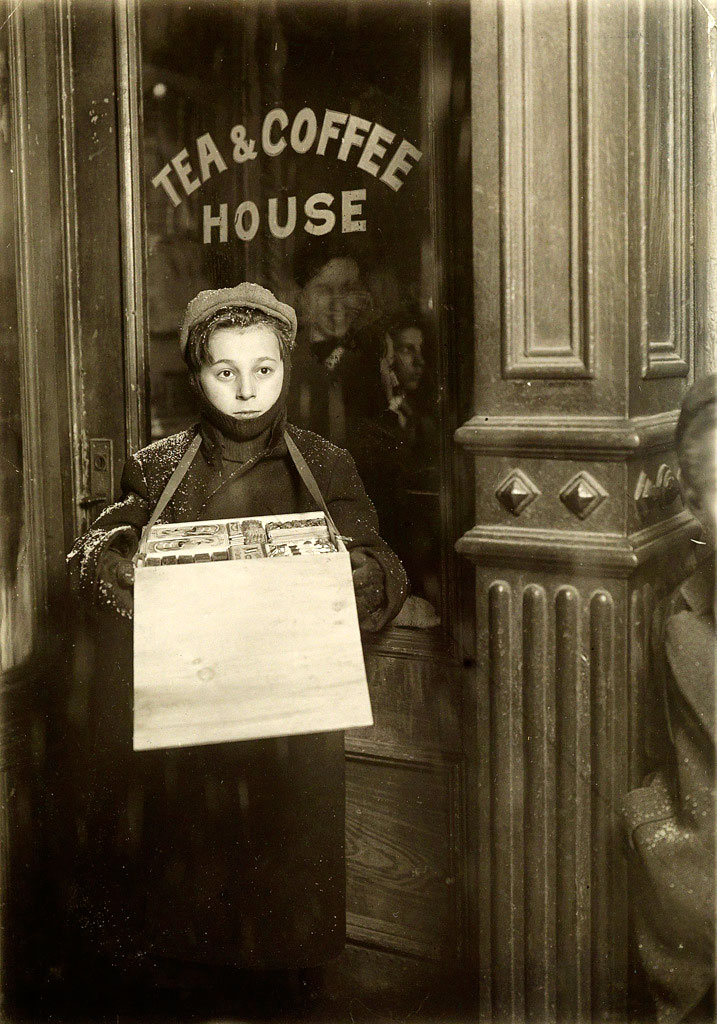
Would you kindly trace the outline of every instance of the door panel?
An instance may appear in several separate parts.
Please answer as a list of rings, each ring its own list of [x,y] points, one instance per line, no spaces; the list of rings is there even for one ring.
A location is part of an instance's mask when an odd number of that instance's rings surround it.
[[[185,304],[199,289],[257,279],[297,306],[308,346],[330,340],[360,357],[353,389],[364,427],[353,450],[382,519],[382,529],[406,561],[416,597],[409,626],[394,626],[365,645],[375,725],[347,736],[347,838],[350,947],[337,970],[350,988],[386,992],[412,978],[407,995],[416,995],[416,980],[453,977],[463,946],[465,888],[463,811],[461,626],[454,542],[466,515],[449,438],[464,414],[472,362],[468,319],[448,314],[468,263],[467,232],[452,219],[459,188],[467,189],[467,9],[461,4],[389,5],[348,0],[339,4],[258,4],[172,5],[152,3],[72,7],[72,78],[75,83],[74,163],[77,176],[77,214],[83,239],[115,208],[122,234],[110,230],[108,255],[97,239],[80,255],[78,319],[82,324],[83,437],[113,440],[116,480],[122,453],[193,422],[195,413],[176,339]],[[361,273],[345,285],[306,276],[317,239],[329,254],[350,252]],[[391,341],[391,379],[381,377],[381,359],[389,358],[384,322],[402,312],[420,322],[419,357],[409,351],[416,335]],[[102,360],[125,401],[120,409],[102,378]],[[117,51],[109,53],[106,33],[112,18]],[[329,429],[347,427],[345,415],[328,419]],[[380,438],[388,436],[394,461],[387,461]],[[401,416],[388,408],[387,380]],[[310,397],[329,406],[329,394],[318,389]],[[91,45],[101,54],[93,63],[82,59]],[[117,105],[104,103],[117,83]],[[108,146],[116,129],[117,150]]]
[[[456,956],[460,945],[459,908],[457,873],[460,852],[454,832],[460,813],[458,774],[457,766],[400,761],[393,763],[385,759],[349,753],[347,767],[347,858],[348,866],[347,919],[349,936],[358,941],[436,960]]]
[[[354,730],[347,735],[347,791],[348,935],[356,941],[453,965],[460,956],[463,944],[463,832],[461,738],[461,699],[462,675],[449,658],[411,656],[382,653],[380,643],[367,646],[366,655],[375,725],[369,730]]]

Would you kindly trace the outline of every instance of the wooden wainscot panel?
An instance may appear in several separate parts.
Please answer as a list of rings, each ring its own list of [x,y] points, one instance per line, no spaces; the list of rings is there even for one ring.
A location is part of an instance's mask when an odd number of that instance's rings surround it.
[[[504,30],[501,37],[502,119],[501,124],[504,185],[501,217],[505,282],[505,328],[503,366],[507,377],[590,377],[592,372],[591,347],[583,316],[584,281],[583,142],[584,128],[580,115],[582,63],[583,7],[570,3],[537,4],[516,2],[503,5]]]
[[[440,759],[443,754],[454,760],[461,754],[461,699],[462,678],[461,669],[448,659],[410,658],[389,657],[372,652],[370,648],[366,652],[366,663],[371,701],[375,725],[369,729],[353,730],[346,735],[347,750],[359,753],[374,753],[406,759],[427,757]]]
[[[437,959],[456,957],[460,944],[460,901],[456,859],[458,848],[458,771],[455,766],[392,763],[354,755],[347,761],[347,918],[349,939],[400,952]]]
[[[435,1020],[462,1022],[475,1019],[474,1000],[455,961],[439,962],[389,952],[362,945],[348,944],[341,956],[324,967],[325,987],[336,1007],[335,1015],[327,1019],[342,1024],[354,1021],[414,1021]]]

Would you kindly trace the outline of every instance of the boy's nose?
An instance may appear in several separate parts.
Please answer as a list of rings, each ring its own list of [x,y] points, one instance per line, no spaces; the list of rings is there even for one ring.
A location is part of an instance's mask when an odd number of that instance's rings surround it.
[[[249,375],[243,375],[243,374],[238,377],[237,384],[237,396],[245,400],[255,397],[256,392],[253,378]]]

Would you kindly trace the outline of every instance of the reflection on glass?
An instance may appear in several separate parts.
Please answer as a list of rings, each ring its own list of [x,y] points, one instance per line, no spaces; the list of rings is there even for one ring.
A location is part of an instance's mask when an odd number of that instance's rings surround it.
[[[429,330],[421,315],[409,310],[378,321],[365,330],[361,346],[371,387],[363,390],[361,403],[354,402],[348,446],[353,453],[361,476],[376,506],[386,540],[400,554],[412,584],[413,600],[408,610],[414,617],[414,624],[437,625],[440,596],[440,522],[437,498],[439,487],[439,411],[436,399],[435,362],[430,351]]]
[[[295,258],[294,279],[299,288],[295,301],[299,322],[295,354],[292,361],[292,388],[288,411],[290,421],[316,432],[343,447],[348,445],[347,418],[350,413],[351,395],[362,389],[366,383],[359,377],[363,368],[362,352],[359,344],[360,328],[370,320],[372,308],[371,297],[365,283],[363,266],[347,244],[319,238],[305,242]]]
[[[12,127],[9,74],[8,10],[6,3],[0,3],[0,671],[19,665],[29,655],[32,637],[31,581],[24,511],[22,419],[21,415],[21,383],[15,255],[16,246],[15,195],[15,169],[13,165],[11,132]]]
[[[379,514],[381,531],[406,564],[414,593],[401,621],[420,628],[438,625],[441,612],[440,434],[442,430],[435,309],[438,296],[429,185],[437,170],[430,165],[436,114],[426,97],[450,94],[450,62],[436,70],[432,60],[430,5],[348,0],[246,4],[178,5],[148,1],[141,4],[142,82],[148,270],[152,436],[161,437],[194,422],[193,399],[176,339],[186,302],[202,288],[228,286],[247,279],[261,282],[297,308],[300,327],[293,359],[289,419],[351,450]],[[438,73],[445,79],[437,90],[428,87]]]

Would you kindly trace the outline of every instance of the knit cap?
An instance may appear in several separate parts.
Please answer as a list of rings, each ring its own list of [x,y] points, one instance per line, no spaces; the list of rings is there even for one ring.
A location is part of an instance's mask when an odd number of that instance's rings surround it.
[[[275,318],[290,329],[289,350],[293,347],[297,331],[297,319],[295,311],[291,306],[278,300],[271,291],[255,283],[243,282],[235,286],[227,288],[205,290],[198,293],[188,304],[180,332],[180,348],[184,355],[191,328],[221,310],[242,307],[255,308]]]

